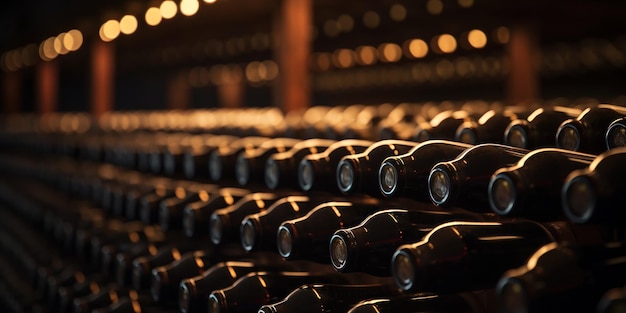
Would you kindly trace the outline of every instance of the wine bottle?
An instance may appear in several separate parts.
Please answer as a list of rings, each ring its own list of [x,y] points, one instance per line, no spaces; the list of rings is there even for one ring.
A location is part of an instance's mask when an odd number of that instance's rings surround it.
[[[296,168],[304,157],[308,155],[320,153],[337,142],[333,140],[319,139],[310,139],[299,142],[287,151],[270,155],[265,164],[264,173],[265,185],[271,189],[276,189],[280,187],[287,187],[294,186],[297,182]]]
[[[626,110],[620,107],[607,105],[600,105],[596,107],[586,109],[575,119],[571,119],[564,122],[560,125],[556,135],[556,145],[560,148],[594,154],[599,154],[606,150],[605,133],[610,124],[617,119],[626,116]]]
[[[150,291],[153,301],[160,303],[168,303],[176,300],[178,286],[181,280],[201,274],[213,265],[216,256],[211,253],[206,251],[196,251],[187,253],[177,260],[167,265],[154,268],[151,273],[151,280]]]
[[[398,294],[397,289],[387,284],[381,283],[380,284],[358,285],[322,284],[312,284],[304,285],[294,290],[281,301],[273,304],[264,305],[259,309],[258,313],[294,313],[298,312],[305,313],[345,312],[358,302],[378,297],[391,297]]]
[[[240,278],[250,273],[260,271],[278,272],[283,271],[293,271],[302,270],[293,262],[287,262],[281,259],[267,255],[257,256],[251,261],[231,261],[218,263],[213,266],[200,275],[182,280],[179,286],[178,301],[181,312],[186,313],[207,312],[208,308],[208,296],[212,291],[229,287],[233,284]]]
[[[613,288],[605,292],[605,293],[599,301],[595,313],[610,313],[623,312],[626,305],[626,286],[618,288]]]
[[[184,232],[187,237],[194,237],[200,234],[208,234],[209,224],[211,214],[215,211],[230,206],[251,193],[249,190],[237,188],[220,188],[214,196],[209,197],[208,201],[199,201],[187,204],[183,209],[182,224]]]
[[[219,148],[212,152],[209,156],[208,168],[210,176],[213,181],[217,181],[226,182],[235,181],[235,165],[238,155],[242,152],[252,150],[271,139],[266,137],[243,137],[228,144],[220,145]]]
[[[385,159],[380,167],[378,180],[380,192],[387,197],[410,197],[419,200],[429,200],[428,189],[428,176],[432,168],[435,164],[444,160],[452,160],[465,150],[471,147],[471,145],[449,141],[435,140],[431,140],[422,143],[413,148],[405,154],[397,156],[392,156]]]
[[[471,121],[480,117],[475,114],[471,114],[465,110],[447,110],[437,114],[434,118],[430,120],[429,124],[423,126],[415,129],[413,137],[412,136],[413,141],[421,142],[425,142],[429,140],[454,140],[456,131],[460,125],[467,121]]]
[[[237,239],[239,232],[239,227],[242,220],[246,215],[257,213],[265,210],[282,197],[279,193],[253,193],[243,197],[234,204],[225,208],[215,210],[210,217],[209,228],[210,238],[214,245],[222,244],[233,241],[233,239]]]
[[[126,288],[115,286],[115,285],[100,289],[98,293],[93,294],[78,298],[73,300],[74,313],[91,313],[93,309],[99,308],[110,305],[113,303],[117,302],[120,298],[127,297],[132,294],[134,295],[137,293],[134,291]]]
[[[606,149],[608,150],[619,147],[626,147],[626,117],[622,117],[613,121],[609,126],[606,131],[605,136]]]
[[[336,168],[336,183],[341,192],[345,194],[365,193],[371,195],[377,196],[381,194],[376,185],[370,183],[378,180],[378,170],[383,160],[387,157],[406,153],[419,144],[414,142],[395,140],[386,140],[377,142],[361,153],[342,157]]]
[[[281,272],[277,273],[267,272],[253,272],[239,279],[230,287],[213,291],[209,297],[209,308],[208,312],[212,313],[249,312],[256,312],[263,305],[275,302],[285,297],[294,289],[304,284],[319,283],[348,283],[347,278],[338,274],[307,272]]]
[[[298,183],[301,189],[305,191],[321,190],[332,191],[338,193],[339,189],[337,188],[335,170],[340,160],[345,156],[361,153],[375,142],[361,140],[340,140],[329,147],[323,152],[304,157],[298,166]]]
[[[381,204],[376,201],[367,204],[363,203],[356,204],[349,202],[329,202],[321,204],[316,207],[304,216],[296,219],[284,221],[279,227],[276,234],[278,251],[281,256],[290,259],[305,259],[325,263],[329,263],[328,242],[336,230],[342,227],[356,225],[367,216],[382,209]]]
[[[272,154],[286,152],[297,144],[301,142],[301,140],[289,138],[274,138],[265,142],[255,149],[241,152],[237,157],[235,165],[235,178],[240,185],[244,186],[251,182],[262,182],[264,178],[264,166],[268,159]]]
[[[158,249],[154,254],[152,250],[150,255],[139,257],[132,261],[132,287],[137,290],[142,290],[146,288],[150,285],[152,269],[169,264],[177,260],[179,260],[184,253],[198,250],[197,244],[189,243],[179,243],[174,246],[165,246]]]
[[[626,191],[626,183],[623,178],[625,173],[623,164],[626,160],[626,148],[615,148],[600,155],[586,168],[573,171],[565,180],[561,194],[562,198],[562,207],[565,214],[571,221],[578,223],[585,223],[600,222],[609,225],[622,225],[626,219],[626,213],[616,204],[621,202],[621,197]]]
[[[319,204],[333,199],[325,196],[318,197],[301,195],[302,196],[289,196],[278,200],[264,211],[259,213],[248,215],[241,220],[240,231],[240,237],[243,248],[247,251],[276,251],[276,231],[282,222],[286,220],[302,217]]]
[[[531,256],[526,264],[506,272],[497,284],[498,305],[501,313],[524,311],[531,312],[554,312],[555,310],[592,312],[605,291],[610,288],[623,286],[626,281],[622,276],[615,274],[626,272],[626,243],[617,243],[587,246],[570,243],[550,243],[540,248]]]
[[[455,134],[455,140],[461,142],[470,144],[495,143],[503,143],[503,135],[506,128],[512,121],[518,118],[518,115],[510,110],[497,111],[495,110],[489,110],[482,115],[478,120],[469,120],[462,123],[458,128]]]
[[[222,145],[227,145],[239,138],[226,135],[206,135],[204,136],[195,136],[191,138],[188,146],[184,148],[182,162],[182,167],[185,179],[209,179],[209,166],[208,168],[210,154]]]
[[[448,293],[484,289],[493,286],[507,269],[521,266],[540,247],[551,242],[575,241],[582,244],[603,242],[607,236],[602,229],[594,228],[582,230],[564,221],[542,224],[527,220],[487,222],[451,222],[442,224],[432,230],[421,241],[401,246],[395,252],[392,259],[392,274],[397,285],[403,290],[413,292],[418,291],[440,293]],[[484,271],[487,263],[490,270]]]
[[[465,293],[445,294],[428,294],[420,293],[413,295],[408,295],[397,297],[383,297],[361,302],[355,305],[347,312],[352,313],[402,313],[421,312],[444,313],[450,312],[465,313],[483,313],[492,312],[485,303],[495,301],[494,297],[487,292],[474,293],[464,292]]]
[[[523,149],[494,144],[481,144],[467,149],[456,158],[450,161],[437,163],[431,170],[428,179],[430,200],[438,206],[456,206],[470,210],[486,212],[489,208],[487,191],[490,177],[499,168],[511,165],[517,162],[529,151]]]
[[[562,183],[570,172],[577,169],[585,168],[595,159],[594,155],[579,153],[567,150],[552,148],[545,148],[532,151],[518,161],[518,163],[510,167],[502,168],[494,173],[489,184],[489,203],[493,211],[501,215],[514,216],[522,216],[535,219],[557,219],[563,215],[560,209]]]
[[[578,109],[559,106],[555,106],[547,108],[538,108],[529,115],[527,119],[517,119],[511,122],[506,129],[504,135],[504,144],[526,149],[533,149],[545,147],[555,147],[554,137],[559,127],[565,121],[577,117],[582,111]]]
[[[483,215],[462,211],[439,211],[430,209],[426,207],[413,207],[409,209],[391,209],[379,211],[365,218],[361,223],[356,226],[338,229],[331,238],[329,246],[331,263],[336,270],[343,272],[362,272],[379,276],[391,276],[390,260],[397,247],[403,244],[419,241],[430,231],[435,227],[443,223],[456,220],[477,221],[483,221],[487,219]]]
[[[194,185],[187,188],[177,188],[175,191],[175,196],[164,200],[159,203],[159,213],[158,217],[159,223],[163,231],[182,229],[182,222],[184,209],[188,204],[201,201],[201,202],[205,202],[218,193],[219,186],[215,185],[206,185]]]

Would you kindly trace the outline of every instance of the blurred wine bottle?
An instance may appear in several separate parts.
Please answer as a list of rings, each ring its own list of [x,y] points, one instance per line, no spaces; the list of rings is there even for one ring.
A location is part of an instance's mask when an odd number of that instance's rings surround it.
[[[518,312],[522,310],[529,312],[552,312],[556,310],[593,312],[606,289],[622,286],[626,283],[626,278],[615,273],[626,272],[626,246],[622,243],[588,246],[569,243],[551,243],[540,248],[531,256],[526,264],[518,268],[507,271],[497,284],[498,304],[501,313]]]

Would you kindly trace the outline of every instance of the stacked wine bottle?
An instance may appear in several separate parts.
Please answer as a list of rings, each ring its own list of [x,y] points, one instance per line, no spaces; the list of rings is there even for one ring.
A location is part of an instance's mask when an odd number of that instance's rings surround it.
[[[536,312],[561,311],[616,312],[626,303],[626,216],[617,199],[625,192],[626,109],[608,104],[515,106],[474,101],[370,106],[314,107],[301,113],[284,115],[276,109],[225,109],[167,112],[115,112],[96,119],[74,112],[42,117],[22,115],[6,120],[0,134],[0,309],[4,312]]]

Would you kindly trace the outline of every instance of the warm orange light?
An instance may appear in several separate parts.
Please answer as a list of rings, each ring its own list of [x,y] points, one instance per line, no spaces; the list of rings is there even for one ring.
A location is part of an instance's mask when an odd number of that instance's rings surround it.
[[[204,0],[205,3],[207,3],[211,4],[216,2],[216,0]]]
[[[426,7],[428,12],[433,15],[438,15],[442,13],[444,6],[442,1],[440,0],[428,0]]]
[[[383,62],[396,62],[400,60],[402,55],[402,51],[401,47],[396,44],[390,43],[384,43],[386,44],[382,44],[378,47],[378,51],[379,57]]]
[[[379,14],[374,11],[367,11],[363,16],[363,24],[368,28],[372,28],[370,29],[376,28],[379,26],[380,22],[380,18]]]
[[[170,19],[174,17],[176,15],[177,11],[177,6],[175,2],[171,0],[166,0],[161,3],[160,7],[160,11],[162,18],[166,19]]]
[[[409,42],[408,47],[408,51],[411,57],[417,58],[421,58],[425,57],[428,53],[428,47],[427,43],[423,40],[419,39],[414,39]]]
[[[58,54],[63,55],[68,53],[70,51],[64,45],[64,38],[66,37],[66,33],[62,33],[55,37],[53,44],[54,49]]]
[[[160,10],[160,8],[155,7],[151,7],[146,11],[145,16],[145,20],[147,24],[151,26],[155,26],[159,24],[162,20],[162,16]]]
[[[112,41],[118,37],[120,33],[120,25],[118,21],[116,20],[110,20],[106,22],[101,26],[99,34],[102,40],[106,42]]]
[[[78,30],[74,29],[67,32],[63,39],[63,43],[64,47],[70,51],[75,51],[79,49],[82,45],[83,43],[83,37],[82,33]]]
[[[53,59],[57,57],[58,53],[54,50],[54,41],[55,37],[50,37],[41,43],[40,48],[40,56],[43,60],[48,61]]]
[[[353,66],[355,62],[355,58],[354,53],[352,50],[346,49],[337,49],[333,54],[333,63],[334,63],[336,67],[343,68],[348,68]]]
[[[452,35],[448,34],[441,34],[437,39],[437,45],[439,50],[443,53],[451,53],[455,51],[457,47],[457,43],[455,38]]]
[[[376,54],[377,56],[377,51],[375,47],[369,46],[361,46],[356,49],[356,60],[359,64],[364,65],[371,65],[375,63],[376,63],[377,59]]]
[[[199,8],[199,2],[196,0],[182,0],[180,4],[180,10],[182,14],[186,16],[190,16],[194,15],[198,12]]]
[[[137,29],[138,25],[138,22],[135,16],[131,15],[124,15],[120,21],[120,29],[121,33],[126,34],[126,35],[134,33]]]
[[[480,30],[476,29],[472,30],[468,33],[468,41],[471,46],[478,49],[482,48],[486,45],[487,41],[487,38],[484,32]]]
[[[260,78],[258,69],[260,64],[260,62],[254,61],[252,62],[251,62],[246,66],[245,73],[247,79],[252,82],[255,83],[259,82],[262,79]]]
[[[399,4],[394,4],[390,9],[390,15],[391,19],[397,22],[400,22],[406,19],[407,11],[406,9],[403,5]]]
[[[262,64],[264,67],[266,72],[265,77],[266,80],[271,81],[269,80],[274,80],[278,75],[278,66],[275,61],[271,60],[267,60],[262,62]]]

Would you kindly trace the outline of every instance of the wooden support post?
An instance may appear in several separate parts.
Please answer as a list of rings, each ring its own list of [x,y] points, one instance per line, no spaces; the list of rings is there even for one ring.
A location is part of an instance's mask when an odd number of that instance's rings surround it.
[[[95,39],[92,45],[91,56],[91,111],[93,115],[97,117],[113,109],[114,95],[115,58],[115,48],[113,43],[104,42],[99,39]]]
[[[220,106],[234,108],[244,106],[245,88],[242,70],[235,67],[228,68],[223,68],[221,72],[221,77],[220,82],[218,85],[218,97],[220,102]]]
[[[190,108],[190,85],[188,80],[188,76],[184,71],[180,71],[173,76],[170,80],[168,84],[168,101],[167,105],[169,109],[176,110],[182,110]]]
[[[312,17],[312,0],[279,0],[274,22],[274,39],[275,57],[278,65],[279,71],[275,87],[275,103],[286,112],[308,108],[310,104],[311,92],[309,70],[309,61],[311,49]]]
[[[510,63],[510,70],[507,89],[507,97],[511,104],[525,104],[529,105],[535,102],[539,96],[539,89],[538,64],[534,64],[539,51],[535,35],[531,28],[522,26],[518,26],[510,29],[510,38],[507,49]]]
[[[37,112],[41,115],[55,112],[58,107],[58,85],[60,77],[59,74],[58,64],[55,59],[50,61],[42,62],[37,66],[36,75],[37,96],[36,100],[37,106]]]

